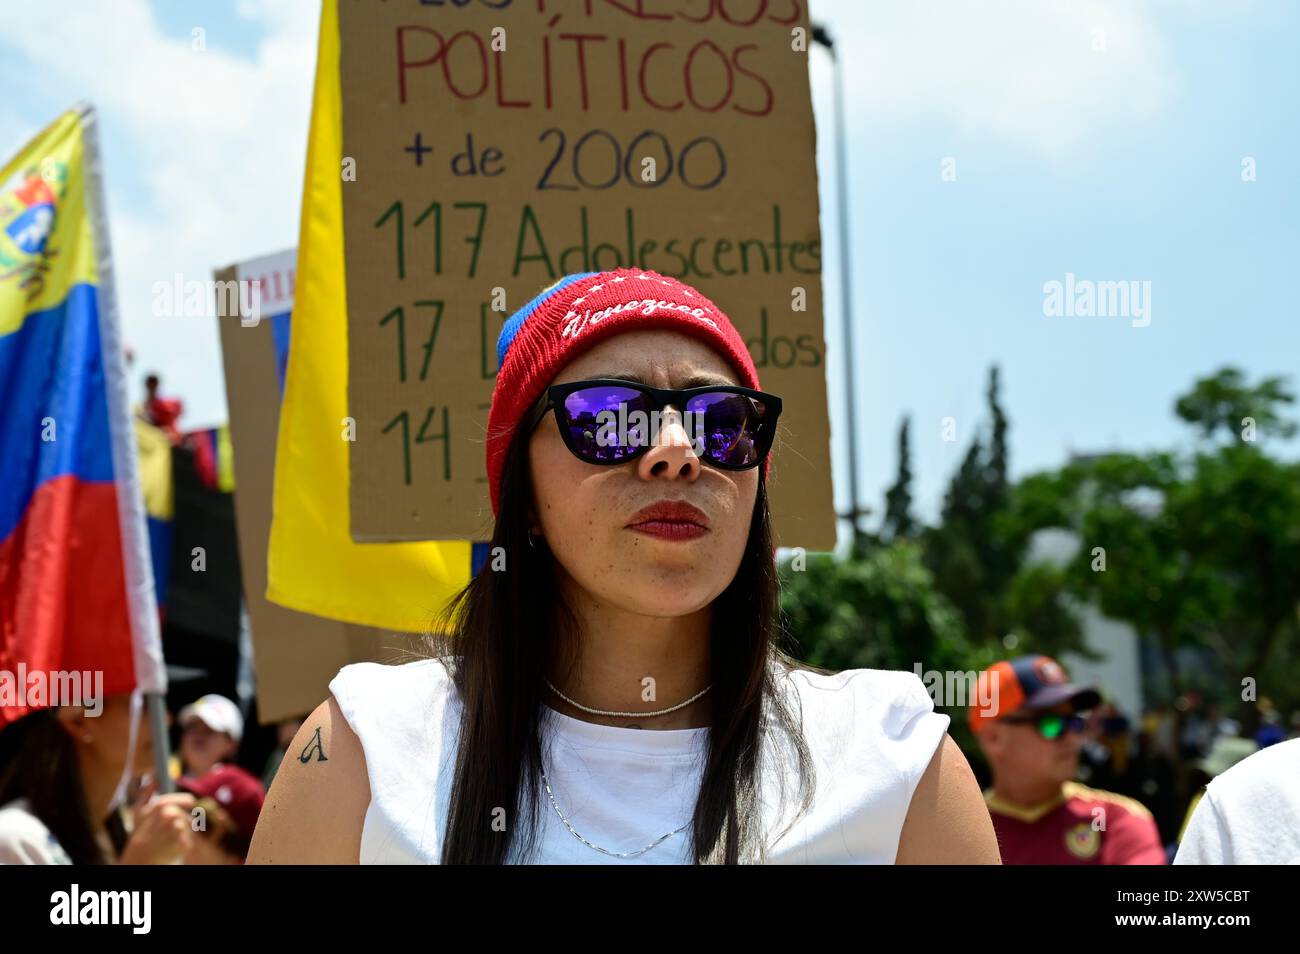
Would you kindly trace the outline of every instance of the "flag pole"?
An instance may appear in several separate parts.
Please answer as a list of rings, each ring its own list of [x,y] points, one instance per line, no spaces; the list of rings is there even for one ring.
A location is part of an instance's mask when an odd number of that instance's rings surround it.
[[[131,419],[126,368],[122,343],[96,115],[92,105],[83,102],[77,106],[83,137],[88,211],[92,221],[97,271],[98,316],[114,474],[118,488],[117,499],[128,610],[130,620],[137,687],[145,696],[153,741],[154,772],[160,794],[175,790],[168,767],[170,755],[165,721],[166,676],[162,653],[160,627],[139,476],[133,423]],[[125,774],[114,801],[125,795]],[[135,729],[132,725],[132,753],[127,762],[128,770],[134,753]]]

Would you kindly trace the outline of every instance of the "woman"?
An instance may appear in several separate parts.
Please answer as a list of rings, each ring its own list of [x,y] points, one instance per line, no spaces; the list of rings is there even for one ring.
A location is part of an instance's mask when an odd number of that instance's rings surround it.
[[[32,711],[0,729],[0,864],[173,864],[185,858],[194,839],[191,812],[194,796],[181,793],[154,797],[155,785],[149,784],[137,797],[133,810],[134,826],[119,855],[109,828],[118,820],[109,806],[131,753],[131,694],[107,695],[98,716],[77,705]],[[131,768],[151,765],[152,747],[149,732],[141,732]]]
[[[270,791],[250,852],[249,862],[604,863],[999,862],[991,823],[973,776],[916,675],[862,670],[830,675],[802,667],[778,650],[777,585],[765,479],[780,399],[763,393],[746,346],[726,316],[696,289],[651,271],[622,269],[568,276],[541,293],[508,321],[498,343],[499,372],[488,419],[487,468],[495,522],[491,558],[445,613],[433,658],[392,668],[366,662],[344,667],[330,685],[332,695],[304,722]]]

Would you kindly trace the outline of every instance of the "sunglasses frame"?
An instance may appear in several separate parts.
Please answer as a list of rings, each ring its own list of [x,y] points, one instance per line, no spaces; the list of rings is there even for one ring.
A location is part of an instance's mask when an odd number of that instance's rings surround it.
[[[1087,720],[1077,712],[1067,714],[1047,712],[1031,717],[1007,717],[1002,721],[1014,725],[1031,725],[1035,727],[1041,737],[1049,741],[1056,741],[1063,737],[1070,732],[1080,734],[1087,728]],[[1046,735],[1043,731],[1043,722],[1050,718],[1058,718],[1062,720],[1062,726],[1060,732],[1053,736]]]
[[[683,415],[689,399],[702,394],[717,393],[735,394],[763,402],[768,411],[765,423],[770,422],[771,433],[763,452],[753,463],[737,466],[720,463],[705,454],[697,455],[702,463],[723,470],[740,471],[752,469],[761,465],[770,453],[774,442],[776,425],[782,409],[782,401],[776,395],[738,385],[708,385],[683,389],[667,389],[654,387],[634,380],[611,378],[596,378],[549,386],[543,394],[528,430],[532,431],[550,410],[555,410],[557,427],[566,446],[575,457],[584,462],[598,466],[611,466],[623,464],[640,458],[654,445],[648,443],[633,449],[629,455],[618,461],[592,461],[583,456],[574,445],[569,429],[559,419],[559,412],[565,398],[577,391],[592,387],[606,386],[627,388],[648,395],[655,403],[653,409],[661,413],[670,405]]]

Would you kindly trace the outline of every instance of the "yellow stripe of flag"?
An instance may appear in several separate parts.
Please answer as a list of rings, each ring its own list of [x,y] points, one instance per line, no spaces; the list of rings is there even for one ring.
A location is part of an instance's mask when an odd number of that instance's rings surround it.
[[[348,361],[340,164],[342,133],[337,0],[324,0],[322,13],[297,266],[292,344],[278,435],[274,495],[274,514],[269,546],[267,599],[289,608],[349,622],[405,632],[427,631],[433,616],[469,578],[470,542],[355,544],[349,534],[348,443],[344,440],[342,419],[347,416]]]
[[[217,445],[216,458],[218,489],[225,493],[232,493],[234,489],[233,446],[229,424],[223,424],[217,430]]]
[[[74,109],[61,115],[0,170],[0,337],[21,328],[26,316],[59,305],[74,285],[98,283],[90,219],[85,210],[84,146],[78,113]]]
[[[172,474],[172,446],[166,432],[136,417],[134,421],[136,433],[141,488],[148,516],[165,521],[172,521],[174,513],[174,486]]]

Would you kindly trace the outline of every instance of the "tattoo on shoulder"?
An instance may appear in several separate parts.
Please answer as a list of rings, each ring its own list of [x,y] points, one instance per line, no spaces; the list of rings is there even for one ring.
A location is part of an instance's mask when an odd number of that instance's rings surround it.
[[[324,750],[321,734],[321,730],[319,726],[315,730],[312,739],[299,756],[300,762],[305,764],[312,761],[327,761],[328,759]],[[313,753],[317,756],[313,760]]]

